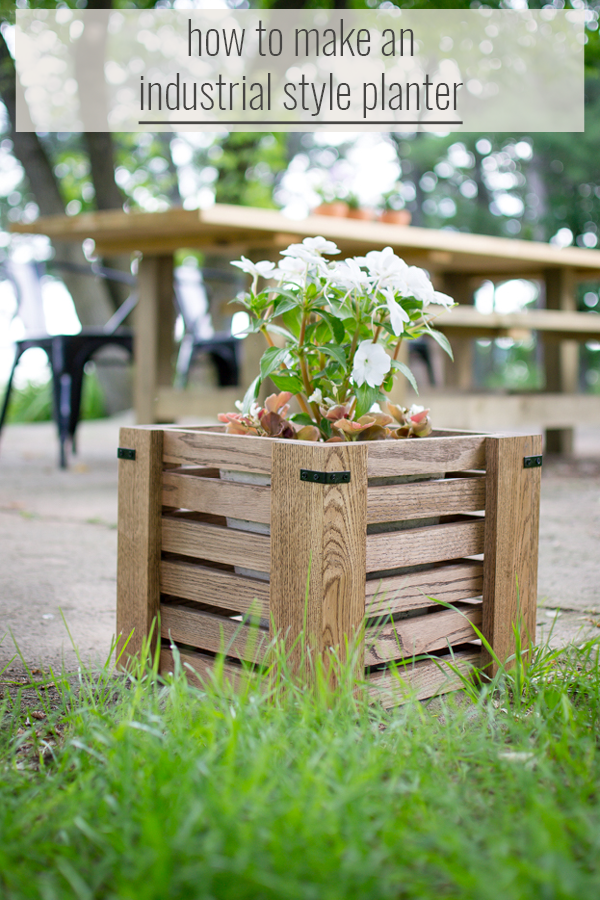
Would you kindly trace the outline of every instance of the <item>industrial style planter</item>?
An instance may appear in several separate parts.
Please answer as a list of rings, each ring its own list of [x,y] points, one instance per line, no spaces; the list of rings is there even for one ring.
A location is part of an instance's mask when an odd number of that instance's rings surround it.
[[[243,671],[240,661],[261,663],[274,628],[292,646],[304,627],[311,652],[327,655],[333,647],[343,657],[347,643],[358,635],[364,646],[364,675],[370,690],[388,705],[401,702],[408,686],[421,698],[459,687],[460,679],[442,664],[452,658],[456,666],[493,665],[477,641],[472,625],[478,626],[500,660],[507,660],[514,651],[516,622],[525,647],[535,633],[541,438],[437,431],[430,438],[325,444],[225,434],[221,428],[162,427],[123,428],[120,435],[118,588],[117,627],[122,642],[134,631],[123,656],[136,655],[160,612],[160,670],[165,673],[173,668],[172,644],[179,647],[181,658],[203,677],[225,646],[227,673],[233,677]],[[259,612],[259,629],[242,620],[249,611]],[[254,478],[231,480],[231,472],[262,475]],[[453,604],[454,610],[436,604],[431,598]]]

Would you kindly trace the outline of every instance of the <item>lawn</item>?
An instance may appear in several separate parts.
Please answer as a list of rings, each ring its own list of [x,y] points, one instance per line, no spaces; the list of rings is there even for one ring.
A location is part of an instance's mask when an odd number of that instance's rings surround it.
[[[38,690],[28,702],[15,687],[2,708],[0,799],[0,897],[51,900],[214,898],[221,900],[314,900],[464,898],[515,900],[600,897],[600,672],[597,641],[556,654],[542,648],[525,675],[519,664],[489,685],[470,688],[426,704],[411,700],[388,713],[353,690],[349,677],[335,693],[304,690],[283,678],[235,694],[219,677],[203,691],[189,685],[183,671],[161,682],[148,665],[130,677],[80,674],[79,679],[55,678],[59,689],[51,704],[44,676],[31,674]]]

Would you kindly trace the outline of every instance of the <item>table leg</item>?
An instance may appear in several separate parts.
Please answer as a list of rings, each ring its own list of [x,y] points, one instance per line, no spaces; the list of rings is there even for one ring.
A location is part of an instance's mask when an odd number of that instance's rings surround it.
[[[578,391],[579,350],[577,341],[546,341],[544,347],[544,361],[546,380],[545,392],[574,394]],[[573,275],[571,269],[547,269],[545,273],[546,308],[551,309],[575,311],[576,305]],[[574,431],[571,427],[546,429],[546,452],[572,455]]]
[[[173,337],[175,310],[173,299],[173,256],[146,256],[141,260],[139,270],[139,302],[135,312],[135,334],[134,351],[135,365],[134,398],[137,424],[152,424],[156,422],[158,390],[160,386],[171,386],[173,382],[173,363],[175,348]]]

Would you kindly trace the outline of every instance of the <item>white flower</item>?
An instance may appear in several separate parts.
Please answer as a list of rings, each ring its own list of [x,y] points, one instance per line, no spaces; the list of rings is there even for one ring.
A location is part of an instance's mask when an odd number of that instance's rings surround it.
[[[409,266],[406,270],[399,282],[397,289],[401,293],[406,297],[411,297],[422,302],[425,307],[434,300],[434,288],[426,273],[423,269],[413,266]]]
[[[310,264],[315,264],[322,259],[318,253],[310,249],[303,244],[291,244],[285,250],[281,251],[281,256],[300,259]]]
[[[360,387],[365,382],[372,387],[379,387],[390,370],[391,366],[391,360],[382,345],[367,340],[360,343],[356,352],[351,377],[355,384]]]
[[[331,274],[331,283],[350,290],[355,289],[362,291],[370,289],[372,280],[370,276],[362,271],[355,259],[350,258],[336,264]]]
[[[388,288],[383,292],[386,298],[386,303],[390,317],[390,323],[394,334],[398,336],[402,334],[404,330],[404,323],[410,321],[410,316],[402,306],[396,301],[394,292]]]
[[[309,250],[315,253],[333,255],[341,252],[333,241],[330,241],[321,236],[317,236],[313,238],[308,237],[303,240],[302,244]]]
[[[434,291],[434,298],[433,302],[437,304],[441,305],[449,309],[454,305],[454,300],[450,296],[438,291]]]
[[[391,247],[387,247],[380,251],[369,251],[365,257],[356,258],[356,260],[361,266],[365,266],[371,275],[378,280],[379,286],[383,287],[387,286],[394,287],[398,277],[404,275],[408,267],[404,260],[394,254]]]
[[[309,404],[314,402],[320,405],[324,403],[322,395],[321,389],[317,387],[308,399]]]
[[[231,262],[232,265],[237,267],[254,278],[262,277],[267,279],[273,277],[273,273],[275,269],[275,263],[268,261],[262,261],[254,263],[245,257],[243,255],[240,260]]]
[[[307,272],[307,262],[297,257],[285,257],[280,263],[278,268],[273,271],[273,277],[277,278],[285,282],[301,285],[304,284]]]

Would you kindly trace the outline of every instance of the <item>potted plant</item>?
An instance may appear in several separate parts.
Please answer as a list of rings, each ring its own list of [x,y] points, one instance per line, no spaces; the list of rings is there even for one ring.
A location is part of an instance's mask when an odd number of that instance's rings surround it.
[[[348,206],[347,217],[367,221],[374,219],[374,210],[361,206],[360,198],[355,194],[349,193],[346,198]]]
[[[343,656],[349,641],[357,641],[359,675],[390,704],[400,701],[408,682],[421,698],[460,685],[458,669],[483,658],[474,627],[481,631],[498,660],[510,658],[518,621],[524,645],[535,626],[540,436],[506,437],[432,429],[428,410],[398,408],[386,401],[395,377],[413,377],[398,357],[401,342],[428,332],[448,351],[447,341],[433,329],[437,305],[452,306],[451,298],[437,292],[424,271],[406,265],[389,248],[336,263],[336,245],[318,236],[286,248],[279,264],[241,259],[236,265],[252,277],[251,289],[240,298],[251,318],[250,330],[264,334],[267,346],[257,376],[237,411],[222,414],[222,426],[122,428],[119,496],[118,633],[132,636],[125,656],[138,652],[160,612],[161,670],[173,668],[172,643],[178,646],[182,660],[202,676],[224,650],[229,674],[242,676],[241,663],[262,664],[274,632],[286,638],[294,659],[303,633],[311,653]],[[278,388],[261,409],[255,402],[262,382],[269,377]],[[442,609],[432,597],[453,605]],[[246,620],[254,613],[255,628]]]
[[[404,200],[401,194],[396,189],[383,194],[381,210],[379,214],[379,220],[384,223],[402,225],[406,226],[410,224],[412,217],[410,211],[404,208]]]

